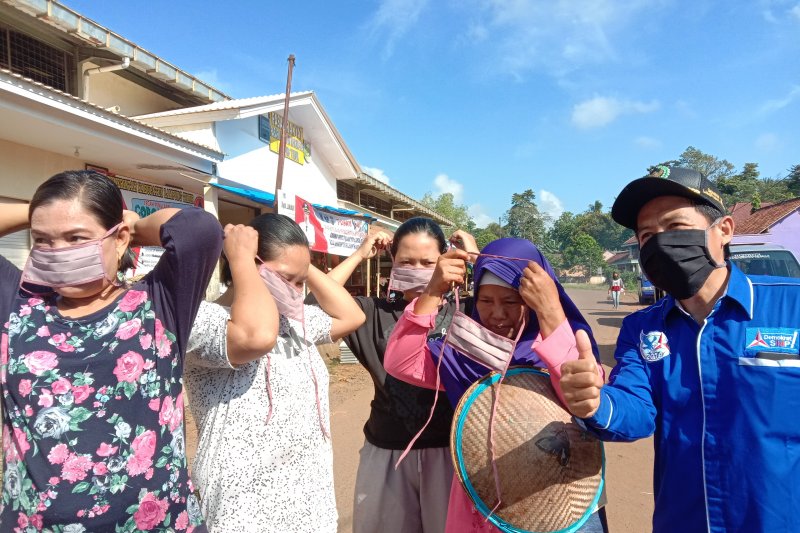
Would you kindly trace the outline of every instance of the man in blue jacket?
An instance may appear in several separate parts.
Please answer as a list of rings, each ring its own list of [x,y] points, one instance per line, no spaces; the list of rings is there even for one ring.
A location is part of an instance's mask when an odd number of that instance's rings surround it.
[[[615,353],[617,363],[605,386],[597,374],[591,352],[563,365],[561,386],[570,411],[603,440],[630,441],[655,435],[654,498],[653,532],[800,532],[800,283],[793,279],[745,275],[727,259],[727,246],[734,232],[734,221],[726,214],[719,193],[701,173],[687,168],[660,166],[648,175],[626,185],[612,207],[613,220],[635,231],[640,245],[640,263],[647,277],[668,295],[651,306],[624,318]]]

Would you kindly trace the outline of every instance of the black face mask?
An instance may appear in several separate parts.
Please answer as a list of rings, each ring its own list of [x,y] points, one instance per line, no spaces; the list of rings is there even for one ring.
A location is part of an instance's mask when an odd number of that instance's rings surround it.
[[[707,245],[707,230],[674,230],[654,234],[641,249],[639,261],[642,269],[655,286],[665,291],[678,300],[683,300],[695,295],[715,269],[727,267],[725,263],[719,264],[712,258]]]

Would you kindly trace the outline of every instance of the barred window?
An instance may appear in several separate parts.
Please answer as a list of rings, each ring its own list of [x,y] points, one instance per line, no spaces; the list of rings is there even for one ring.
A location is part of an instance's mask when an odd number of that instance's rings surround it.
[[[380,214],[386,216],[391,216],[391,203],[387,201],[383,200],[364,192],[360,194],[361,200],[360,205]]]
[[[337,181],[337,196],[339,199],[353,203],[357,203],[356,193],[354,187],[342,181]]]
[[[23,76],[65,92],[70,92],[70,75],[72,64],[72,56],[68,53],[51,46],[25,34],[8,29],[0,28],[0,67],[6,68]]]
[[[8,44],[8,31],[3,28],[0,28],[0,68],[9,69]]]

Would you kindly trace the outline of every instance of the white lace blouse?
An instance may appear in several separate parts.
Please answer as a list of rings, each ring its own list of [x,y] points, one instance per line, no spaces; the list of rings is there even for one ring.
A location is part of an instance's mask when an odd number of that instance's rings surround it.
[[[305,338],[302,324],[281,316],[277,344],[271,352],[252,362],[236,367],[230,364],[226,351],[226,327],[230,316],[228,308],[205,302],[200,307],[188,344],[185,373],[191,411],[196,420],[199,436],[198,450],[192,470],[192,478],[201,495],[201,507],[210,532],[336,532],[337,515],[333,485],[331,440],[322,433],[329,433],[328,372],[315,344],[330,341],[331,318],[316,306],[305,305]],[[267,425],[270,403],[267,376],[272,397],[272,415]]]

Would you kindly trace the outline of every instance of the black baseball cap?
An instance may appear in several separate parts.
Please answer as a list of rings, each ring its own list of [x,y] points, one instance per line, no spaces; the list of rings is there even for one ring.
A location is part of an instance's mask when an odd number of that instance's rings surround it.
[[[660,165],[653,168],[649,174],[633,181],[626,185],[616,199],[612,207],[611,215],[614,220],[621,225],[635,230],[639,211],[648,202],[659,196],[679,196],[710,205],[724,214],[726,210],[720,194],[716,187],[701,172],[689,168]]]

